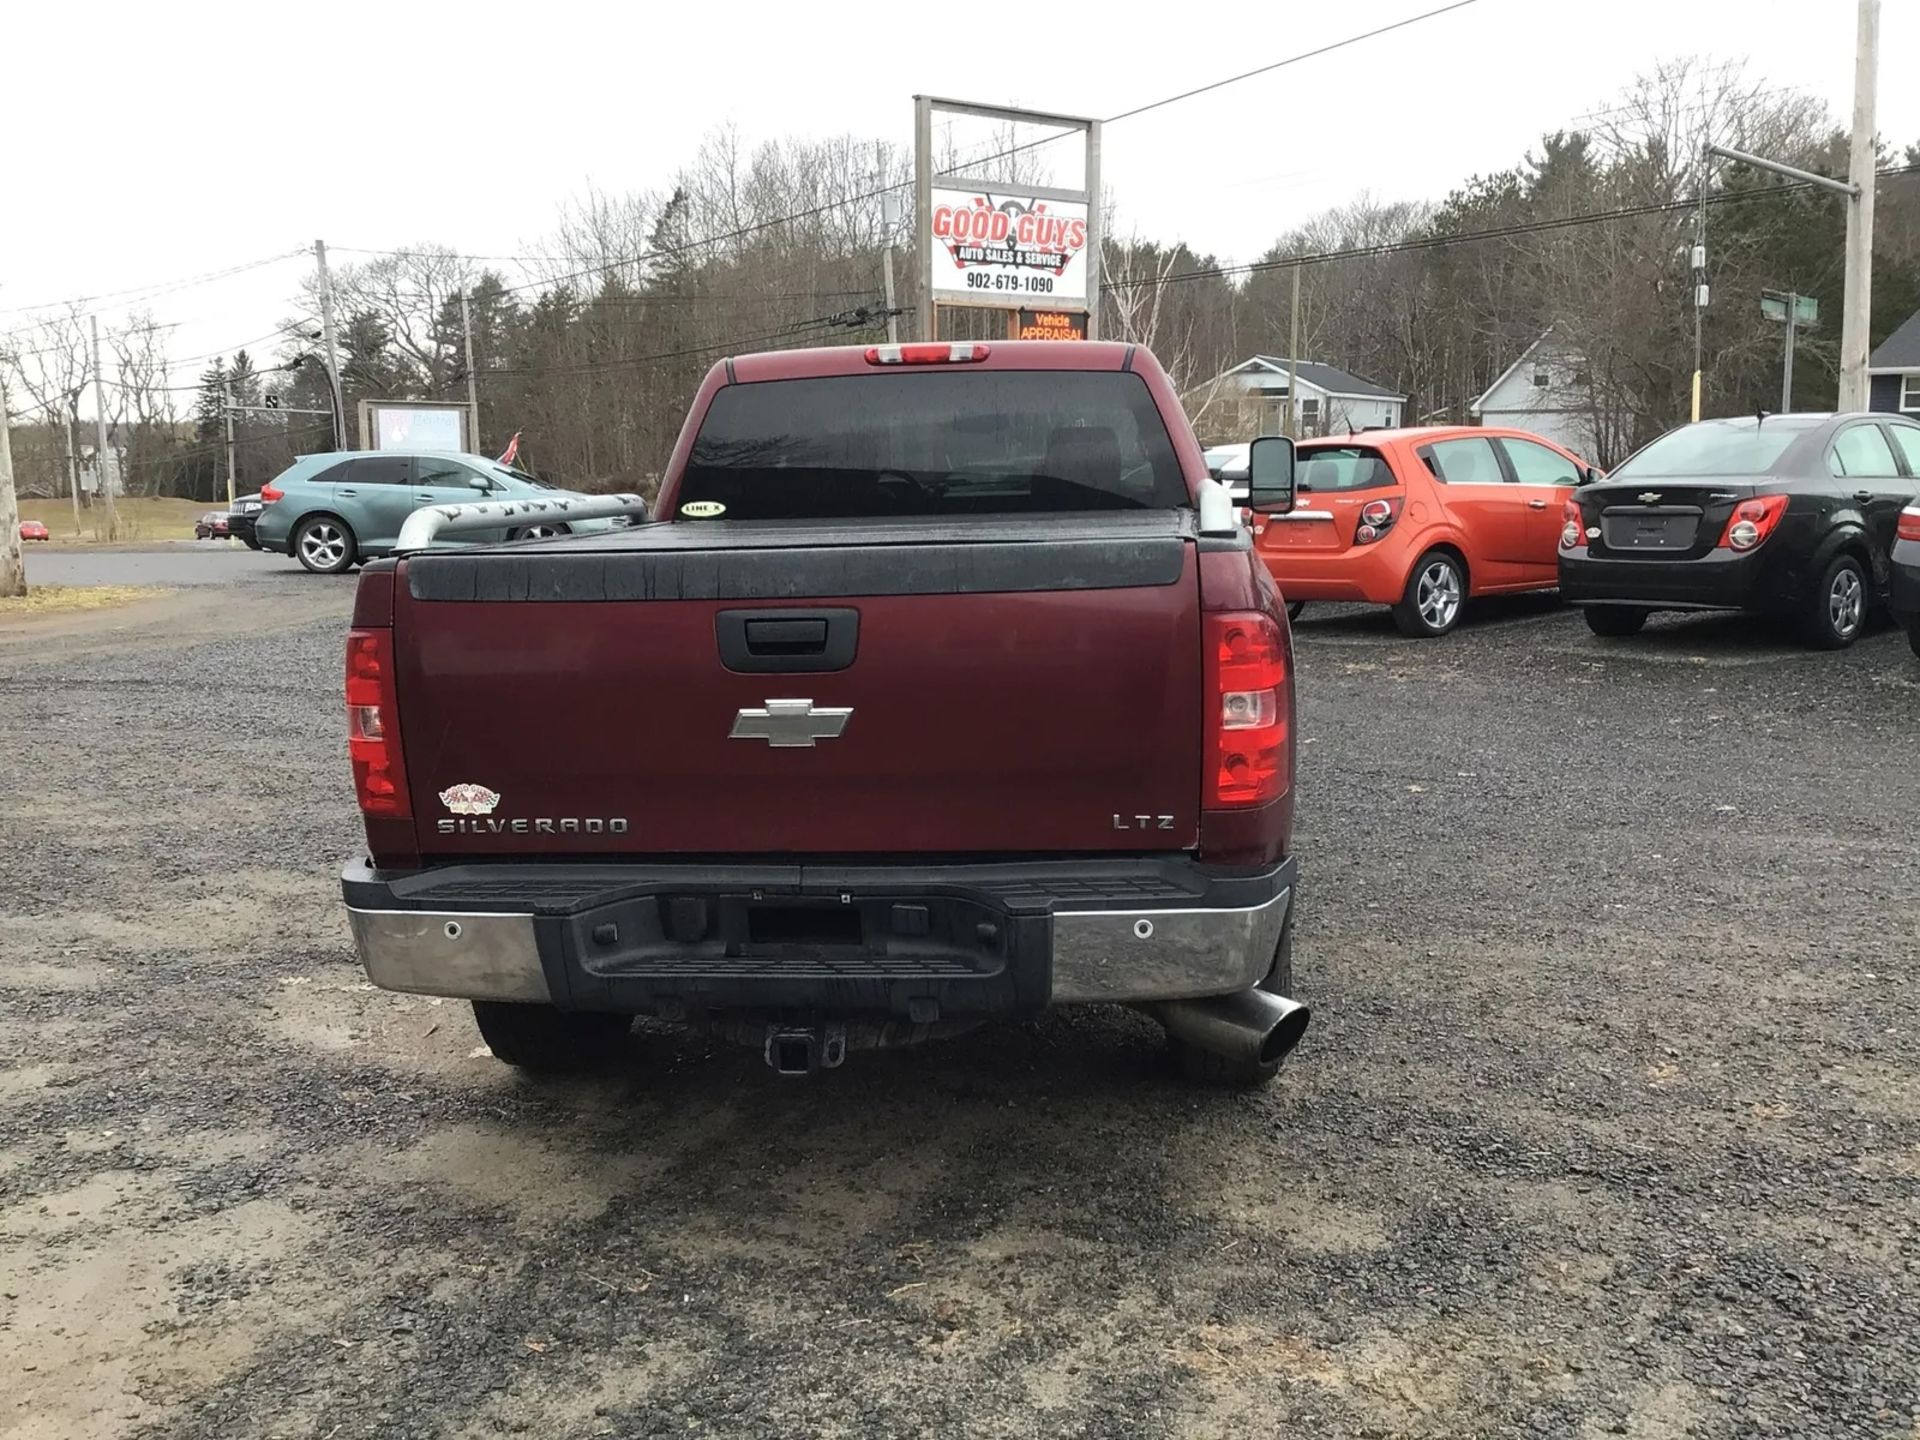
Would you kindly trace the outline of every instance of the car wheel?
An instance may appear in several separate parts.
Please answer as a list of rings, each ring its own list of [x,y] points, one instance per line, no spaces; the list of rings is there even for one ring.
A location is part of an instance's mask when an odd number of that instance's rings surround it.
[[[1458,622],[1466,597],[1466,579],[1460,561],[1447,551],[1433,550],[1421,556],[1410,575],[1401,601],[1392,608],[1394,622],[1402,634],[1414,638],[1433,638],[1449,632]]]
[[[1917,621],[1907,627],[1906,632],[1910,647],[1916,658],[1920,658],[1920,621]]]
[[[310,572],[322,574],[341,574],[351,567],[357,551],[356,540],[350,528],[343,522],[332,516],[321,515],[307,518],[298,525],[292,535],[291,548],[299,563]]]
[[[1840,554],[1830,563],[1813,593],[1802,616],[1802,632],[1807,644],[1816,649],[1837,650],[1850,646],[1862,631],[1869,599],[1866,578],[1859,561],[1850,554]]]
[[[509,531],[507,538],[512,541],[547,538],[566,533],[566,526],[536,524]]]
[[[258,551],[262,549],[261,544],[254,535],[250,534],[243,537],[243,543],[251,550]]]
[[[1650,612],[1640,607],[1613,605],[1590,605],[1583,607],[1586,623],[1593,634],[1605,637],[1624,637],[1636,634],[1643,629]]]
[[[1307,606],[1307,601],[1296,601],[1287,603],[1286,610],[1289,619],[1297,619]]]
[[[560,1073],[590,1069],[603,1064],[615,1054],[631,1029],[632,1017],[624,1014],[562,1011],[550,1005],[476,1000],[472,1004],[479,1031],[496,1058],[518,1068],[541,1072]]]

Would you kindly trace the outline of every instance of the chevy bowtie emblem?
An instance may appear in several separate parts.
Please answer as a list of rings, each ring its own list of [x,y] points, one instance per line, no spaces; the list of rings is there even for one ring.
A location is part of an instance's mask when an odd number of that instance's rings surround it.
[[[1636,497],[1642,504],[1649,505],[1657,503],[1662,497],[1661,492],[1642,492]]]
[[[810,699],[768,699],[765,708],[742,708],[737,712],[729,739],[762,739],[775,748],[814,747],[819,740],[840,737],[852,713],[851,707],[817,709]]]

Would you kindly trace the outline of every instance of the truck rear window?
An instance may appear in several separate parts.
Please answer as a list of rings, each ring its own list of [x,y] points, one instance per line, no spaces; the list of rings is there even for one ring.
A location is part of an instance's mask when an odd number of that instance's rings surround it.
[[[717,392],[697,435],[678,497],[681,510],[698,501],[706,519],[756,520],[1025,513],[1177,507],[1190,501],[1170,437],[1143,379],[1126,372],[994,371],[936,371],[809,378],[729,386]]]

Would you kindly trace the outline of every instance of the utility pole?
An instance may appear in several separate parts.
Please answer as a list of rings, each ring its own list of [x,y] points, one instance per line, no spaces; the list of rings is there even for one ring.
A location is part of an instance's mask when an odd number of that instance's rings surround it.
[[[230,384],[222,383],[223,407],[227,484],[227,500],[230,513],[235,503],[237,490],[236,477],[234,422],[234,402]]]
[[[1300,265],[1297,260],[1291,268],[1291,310],[1289,344],[1287,401],[1286,420],[1283,433],[1290,438],[1297,438],[1299,415],[1299,402],[1297,393],[1299,333],[1300,329]]]
[[[81,510],[79,476],[75,430],[77,423],[77,407],[80,390],[76,389],[65,396],[66,414],[62,417],[61,430],[64,460],[68,473],[75,537],[81,534]]]
[[[107,471],[108,447],[108,427],[104,393],[103,369],[101,364],[98,316],[94,315],[91,320],[93,373],[96,409],[96,474],[98,486],[105,509],[105,540],[117,540],[117,513],[112,480]]]
[[[1875,132],[1880,0],[1858,0],[1856,67],[1849,172],[1853,193],[1847,212],[1844,289],[1837,407],[1841,412],[1867,409],[1874,195],[1876,179]]]
[[[1708,158],[1704,153],[1701,158],[1701,177],[1695,223],[1695,236],[1690,258],[1694,287],[1694,359],[1691,389],[1690,417],[1693,422],[1701,420],[1703,379],[1703,320],[1710,296],[1706,267],[1706,200],[1708,181]]]
[[[22,597],[27,593],[27,588],[12,465],[10,438],[11,423],[4,386],[0,384],[0,598]]]
[[[480,448],[480,424],[469,300],[468,295],[463,291],[460,300],[463,330],[465,363],[470,419],[469,443],[474,453],[478,453]]]
[[[881,196],[883,237],[882,262],[883,294],[887,312],[886,321],[888,344],[899,343],[899,333],[893,258],[893,248],[901,217],[898,191],[888,191]]]
[[[324,353],[327,376],[334,398],[336,450],[347,450],[344,415],[344,406],[339,376],[334,318],[333,296],[324,240],[315,240],[313,248],[318,272]]]

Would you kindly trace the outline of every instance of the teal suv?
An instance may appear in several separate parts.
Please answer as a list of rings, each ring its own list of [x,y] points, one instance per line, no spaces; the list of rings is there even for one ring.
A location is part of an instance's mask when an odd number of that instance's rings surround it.
[[[424,506],[519,498],[577,498],[576,492],[563,491],[486,458],[468,453],[333,452],[302,457],[259,492],[267,506],[259,513],[254,530],[261,549],[294,556],[308,571],[339,574],[361,560],[391,552],[407,517]],[[535,520],[513,528],[461,536],[466,543],[488,543],[611,528],[615,522],[603,519],[545,523]]]

